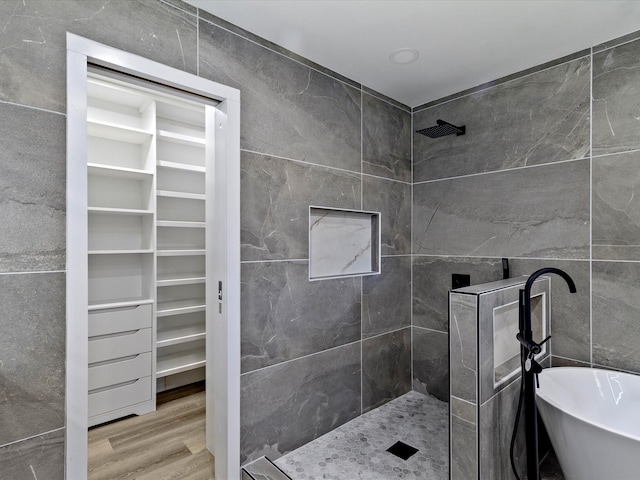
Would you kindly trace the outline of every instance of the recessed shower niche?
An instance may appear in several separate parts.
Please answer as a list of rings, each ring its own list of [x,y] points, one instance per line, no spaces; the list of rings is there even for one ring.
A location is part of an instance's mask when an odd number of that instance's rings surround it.
[[[519,303],[516,301],[493,308],[493,361],[494,389],[518,374],[520,369],[520,344],[513,341],[519,331],[518,325],[519,319]],[[531,296],[531,317],[533,338],[540,340],[547,337],[546,318],[546,305],[547,301],[546,292]],[[542,351],[534,357],[537,361],[546,355],[546,343],[541,346]]]
[[[380,274],[380,213],[363,211],[337,209],[311,206],[309,210],[309,280],[315,280],[354,276],[360,276],[376,274]]]

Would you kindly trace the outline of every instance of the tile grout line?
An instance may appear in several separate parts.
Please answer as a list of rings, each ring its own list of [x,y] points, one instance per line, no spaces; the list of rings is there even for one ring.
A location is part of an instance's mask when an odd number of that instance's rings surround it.
[[[21,443],[27,441],[31,440],[60,431],[65,431],[65,426],[58,428],[37,434],[23,438],[4,444],[0,445],[0,449]]]
[[[360,297],[361,301],[360,316],[360,413],[362,416],[364,409],[364,369],[363,354],[364,314],[364,302],[365,298],[363,288],[364,290],[364,282],[361,276],[360,281]],[[361,188],[360,195],[360,209],[364,211],[364,179],[363,175],[364,153],[364,96],[361,84],[360,93],[360,184]],[[379,265],[380,272],[382,272],[381,265]],[[382,225],[380,225],[380,229],[382,229]]]
[[[363,342],[387,335],[389,335],[411,327],[408,325],[392,330],[362,338],[345,344],[332,347],[319,351],[306,354],[301,356],[258,368],[253,370],[241,373],[242,376],[257,372],[263,370],[283,365],[288,363],[329,352],[341,348],[351,346],[358,343],[362,344]],[[362,334],[362,325],[361,327],[361,336]],[[442,334],[447,332],[438,332]]]
[[[594,67],[593,56],[593,46],[590,50],[590,97],[589,101],[590,113],[590,127],[589,138],[590,146],[589,151],[590,155],[589,196],[590,201],[589,205],[590,211],[589,220],[590,218],[589,235],[590,244],[589,247],[589,360],[590,366],[593,366],[593,183],[593,94]]]
[[[66,117],[66,112],[61,112],[34,106],[23,104],[2,100],[0,100],[0,104],[9,105],[43,112],[48,113],[54,114]]]
[[[415,115],[412,111],[410,118],[410,159],[411,175],[410,194],[411,198],[410,207],[410,236],[409,240],[410,252],[410,376],[410,386],[412,391],[414,388],[414,362],[415,358],[414,343],[414,328],[413,307],[415,290],[414,281],[414,260],[413,251],[414,253],[413,237],[414,233],[413,228],[414,214],[413,216],[414,198],[414,144],[413,140],[414,120]]]
[[[4,272],[0,272],[0,276],[19,275],[41,274],[62,273],[66,273],[66,270],[53,270],[49,271],[45,270],[40,270],[42,271],[26,271]]]
[[[201,19],[200,12],[200,8],[196,8],[196,75],[200,78],[200,65],[201,61],[200,54],[200,23]]]
[[[441,182],[485,175],[489,175],[509,172],[526,169],[532,169],[560,165],[568,163],[588,160],[592,157],[588,156],[587,157],[583,157],[557,161],[533,165],[527,165],[481,172],[453,176],[415,182],[414,185],[423,185],[432,183]]]
[[[350,170],[338,167],[325,165],[312,162],[306,160],[302,160],[289,157],[285,157],[280,155],[256,151],[244,148],[240,148],[241,152],[244,152],[256,155],[269,157],[293,162],[314,167],[339,171],[355,175],[363,176],[400,183],[401,184],[410,185],[410,182],[387,177],[380,176],[368,173],[362,173],[362,155],[361,153],[360,167],[360,171]],[[361,140],[361,151],[362,149],[362,138]]]

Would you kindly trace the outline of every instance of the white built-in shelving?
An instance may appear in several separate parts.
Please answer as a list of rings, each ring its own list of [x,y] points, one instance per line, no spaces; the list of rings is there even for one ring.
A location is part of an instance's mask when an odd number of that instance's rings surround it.
[[[92,74],[88,78],[87,120],[87,177],[89,369],[89,426],[131,414],[141,414],[155,409],[155,395],[157,391],[204,378],[206,329],[205,274],[206,150],[204,105],[125,84],[119,80]]]
[[[134,413],[145,413],[155,409],[153,381],[154,360],[155,248],[155,146],[156,124],[155,102],[146,95],[105,79],[93,77],[88,79],[87,120],[87,179],[89,370],[89,426]]]
[[[157,188],[156,192],[157,212],[157,313],[157,368],[158,388],[169,385],[173,387],[196,378],[204,378],[206,329],[205,324],[206,303],[205,298],[205,223],[206,201],[205,112],[204,107],[197,108],[171,103],[159,102],[157,114]],[[169,383],[167,377],[172,377]]]

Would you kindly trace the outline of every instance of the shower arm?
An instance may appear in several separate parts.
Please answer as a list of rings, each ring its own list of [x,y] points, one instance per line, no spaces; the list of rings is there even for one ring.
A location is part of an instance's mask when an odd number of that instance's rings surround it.
[[[557,274],[565,280],[571,293],[576,293],[576,288],[573,279],[565,272],[556,268],[548,267],[537,270],[529,276],[524,288],[519,290],[519,333],[515,336],[521,345],[521,357],[524,392],[525,424],[527,463],[527,476],[529,480],[539,480],[539,465],[537,419],[537,411],[535,397],[535,392],[537,375],[543,368],[535,361],[534,356],[542,351],[541,346],[551,337],[548,337],[540,343],[536,343],[533,339],[531,320],[531,289],[535,281],[539,276],[549,273]]]

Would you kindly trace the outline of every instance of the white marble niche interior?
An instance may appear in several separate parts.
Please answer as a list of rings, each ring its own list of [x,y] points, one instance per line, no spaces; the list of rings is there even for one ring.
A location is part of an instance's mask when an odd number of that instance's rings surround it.
[[[494,360],[494,389],[516,375],[520,368],[520,343],[515,341],[516,335],[519,331],[519,302],[514,302],[493,308],[493,334],[494,346],[493,350]],[[534,340],[539,342],[547,336],[546,327],[547,323],[546,314],[546,296],[544,292],[537,295],[531,295],[531,319],[533,336]],[[542,347],[542,351],[535,357],[536,361],[542,359],[546,354],[546,342]]]
[[[372,212],[336,209],[321,207],[309,207],[309,276],[310,280],[369,275],[380,273],[380,212]]]

